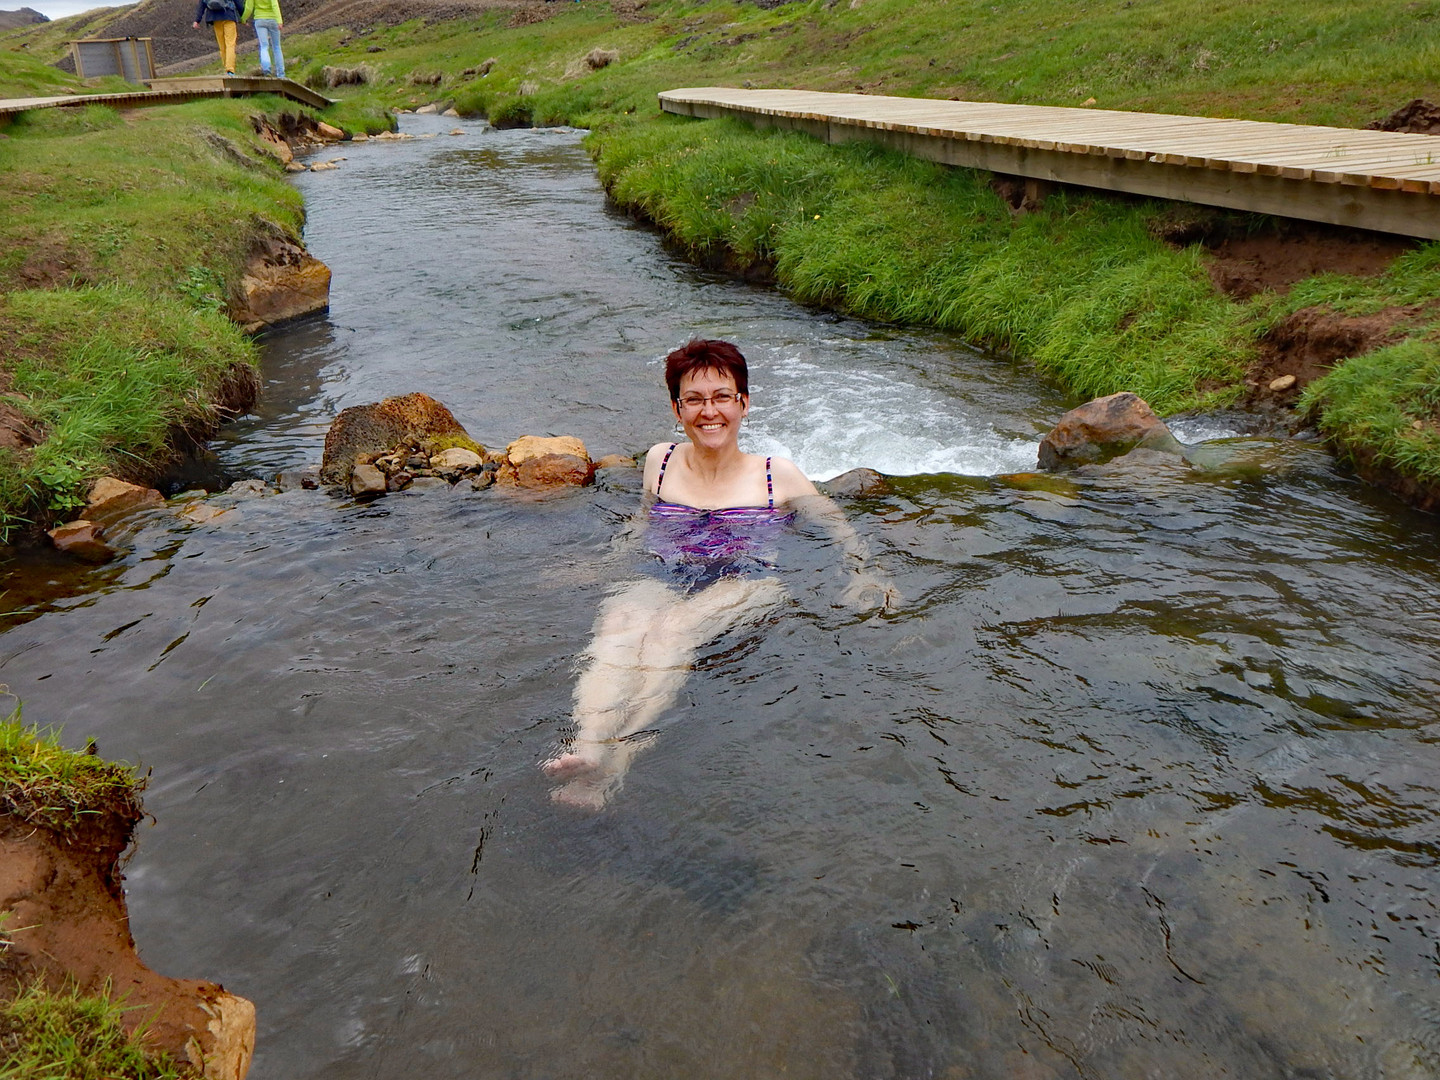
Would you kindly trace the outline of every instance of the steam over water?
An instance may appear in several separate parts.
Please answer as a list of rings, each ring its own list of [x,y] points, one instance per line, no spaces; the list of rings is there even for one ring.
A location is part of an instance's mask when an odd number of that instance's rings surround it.
[[[462,489],[392,496],[367,506],[303,490],[246,502],[203,527],[157,513],[128,538],[134,552],[67,597],[44,566],[12,581],[0,672],[34,721],[153,769],[147,825],[127,871],[133,929],[145,960],[167,974],[215,978],[259,1005],[256,1078],[511,1077],[1367,1077],[1440,1077],[1440,524],[1344,477],[1314,444],[1241,437],[1230,421],[1204,417],[1178,427],[1209,471],[1123,470],[1044,487],[998,477],[1033,467],[1036,439],[1070,403],[1037,385],[1023,363],[981,354],[950,337],[858,324],[692,269],[605,203],[575,132],[495,132],[465,124],[463,136],[346,147],[340,171],[303,176],[310,248],[335,269],[332,313],[269,338],[261,412],[229,429],[217,452],[230,473],[264,475],[318,460],[325,427],[340,408],[418,389],[436,396],[487,445],[525,434],[579,434],[593,453],[640,452],[671,432],[660,358],[692,335],[733,338],[753,362],[747,449],[792,456],[817,479],[864,465],[896,477],[891,495],[845,509],[907,602],[896,616],[859,618],[835,606],[838,554],[803,532],[784,551],[785,608],[710,644],[613,804],[592,816],[553,805],[539,765],[565,737],[575,661],[607,590],[636,573],[624,523],[640,497],[638,473],[609,471],[595,489],[536,501]],[[449,132],[453,123],[407,118],[407,130]]]

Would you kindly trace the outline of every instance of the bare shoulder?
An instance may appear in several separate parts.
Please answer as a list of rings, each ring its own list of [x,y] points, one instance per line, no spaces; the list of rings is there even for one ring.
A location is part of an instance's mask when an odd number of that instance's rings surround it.
[[[654,493],[661,468],[674,443],[668,442],[660,442],[652,446],[646,455],[645,462],[643,487],[648,491]]]
[[[791,460],[774,456],[771,460],[771,475],[774,487],[774,497],[776,502],[787,502],[793,499],[818,493],[816,487]]]

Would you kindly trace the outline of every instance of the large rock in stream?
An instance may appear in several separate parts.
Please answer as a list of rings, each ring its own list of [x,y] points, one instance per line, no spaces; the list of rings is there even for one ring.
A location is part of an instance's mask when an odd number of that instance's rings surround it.
[[[411,439],[432,445],[437,452],[443,446],[460,446],[483,455],[483,450],[443,404],[423,393],[415,392],[377,403],[347,408],[338,415],[326,435],[320,473],[322,482],[347,485],[357,463],[370,464],[376,457]]]
[[[1145,401],[1134,393],[1122,392],[1093,400],[1065,414],[1040,443],[1038,458],[1039,468],[1052,470],[1102,462],[1139,448],[1183,456],[1183,447]]]

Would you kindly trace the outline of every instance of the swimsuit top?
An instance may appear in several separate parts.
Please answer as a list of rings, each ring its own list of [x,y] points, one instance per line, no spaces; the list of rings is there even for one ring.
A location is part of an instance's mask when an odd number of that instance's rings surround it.
[[[650,524],[647,533],[650,551],[666,562],[693,560],[752,558],[769,564],[771,551],[780,535],[793,519],[793,512],[775,507],[770,457],[766,458],[768,504],[764,506],[705,509],[657,500],[649,509]],[[662,462],[656,485],[656,496],[660,493],[669,460],[678,444],[672,443]]]

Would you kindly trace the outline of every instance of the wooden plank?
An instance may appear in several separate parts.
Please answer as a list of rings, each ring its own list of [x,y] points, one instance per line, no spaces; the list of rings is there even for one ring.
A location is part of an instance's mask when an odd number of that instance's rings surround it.
[[[754,91],[722,93],[700,89],[662,93],[662,109],[697,116],[747,115],[758,124],[806,132],[831,142],[867,140],[944,163],[1026,177],[1436,239],[1440,238],[1440,177],[1431,163],[1414,159],[1440,153],[1440,141],[1428,142],[1429,137],[1261,122],[984,103],[937,103],[933,113],[915,100],[797,92]]]

